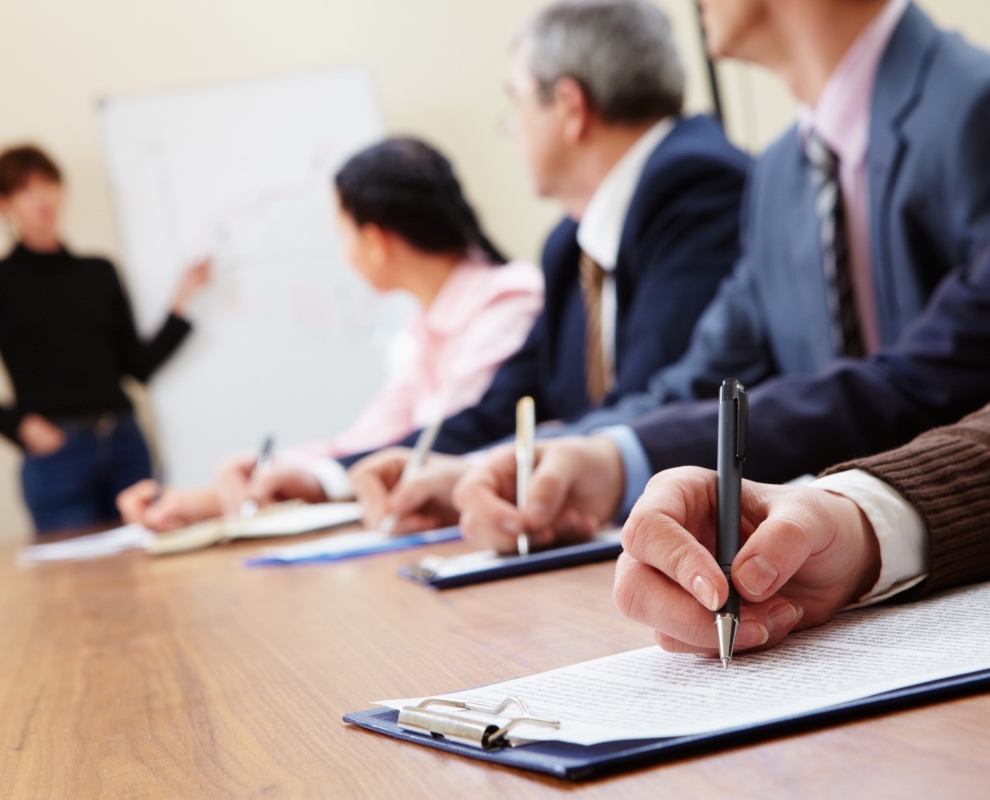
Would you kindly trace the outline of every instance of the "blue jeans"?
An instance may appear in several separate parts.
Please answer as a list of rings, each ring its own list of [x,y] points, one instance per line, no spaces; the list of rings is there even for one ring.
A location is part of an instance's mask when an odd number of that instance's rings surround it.
[[[64,529],[81,527],[120,519],[114,501],[118,493],[138,481],[152,476],[148,447],[133,415],[120,416],[112,430],[97,431],[91,427],[68,424],[64,426],[66,441],[62,448],[47,456],[25,455],[22,471],[22,482],[24,497],[39,533],[52,533]]]

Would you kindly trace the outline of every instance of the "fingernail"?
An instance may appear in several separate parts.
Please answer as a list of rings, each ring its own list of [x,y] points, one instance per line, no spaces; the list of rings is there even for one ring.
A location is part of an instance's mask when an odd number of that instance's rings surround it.
[[[759,623],[752,620],[747,620],[740,623],[736,638],[735,645],[737,649],[743,649],[761,646],[767,642],[769,638],[769,633],[766,627]]]
[[[521,528],[517,520],[513,518],[506,518],[501,521],[500,526],[504,532],[510,535],[517,535],[522,532]]]
[[[705,607],[712,611],[717,611],[719,607],[718,594],[712,582],[702,575],[697,575],[692,583],[692,592],[697,600]]]
[[[734,577],[746,592],[754,596],[760,596],[765,593],[778,577],[779,572],[775,566],[763,556],[758,554],[753,556],[743,563],[736,572]]]
[[[784,604],[776,607],[769,612],[767,619],[769,630],[775,633],[787,630],[799,619],[799,610],[796,606],[789,604]]]

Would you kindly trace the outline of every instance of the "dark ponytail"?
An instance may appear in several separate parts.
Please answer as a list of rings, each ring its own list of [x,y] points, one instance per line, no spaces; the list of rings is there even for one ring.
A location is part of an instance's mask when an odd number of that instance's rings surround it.
[[[391,138],[367,148],[349,159],[335,176],[335,184],[342,208],[360,225],[370,223],[396,234],[422,252],[467,256],[478,250],[493,264],[504,264],[506,259],[481,230],[476,214],[465,198],[450,162],[433,148],[421,141],[409,138]]]

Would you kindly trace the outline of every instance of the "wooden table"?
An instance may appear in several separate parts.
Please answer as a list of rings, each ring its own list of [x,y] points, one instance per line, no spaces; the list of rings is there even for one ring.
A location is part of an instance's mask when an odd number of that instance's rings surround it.
[[[412,558],[409,552],[340,564],[289,568],[244,569],[242,560],[259,547],[255,542],[155,560],[134,552],[98,561],[17,568],[12,547],[0,551],[0,790],[1,798],[241,797],[526,798],[566,793],[592,797],[696,798],[859,797],[977,797],[990,792],[990,696],[975,697],[580,784],[493,767],[354,729],[340,721],[344,713],[369,707],[371,700],[437,693],[524,675],[651,644],[650,633],[620,617],[611,604],[612,563],[438,593],[398,578],[395,569]],[[446,554],[466,549],[461,543],[431,548]]]

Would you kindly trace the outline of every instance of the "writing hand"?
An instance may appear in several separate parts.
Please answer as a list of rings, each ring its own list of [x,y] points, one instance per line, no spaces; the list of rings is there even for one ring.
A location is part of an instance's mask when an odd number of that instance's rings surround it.
[[[251,478],[258,460],[258,455],[256,451],[243,451],[232,456],[223,461],[217,469],[215,485],[215,490],[223,515],[238,515],[245,501],[251,499]]]
[[[256,501],[260,508],[273,503],[291,500],[302,500],[307,503],[320,503],[328,501],[322,485],[313,473],[301,467],[276,461],[259,470],[255,470],[251,475],[248,487],[249,496]]]
[[[522,511],[516,508],[516,466],[514,446],[508,445],[493,449],[484,462],[467,473],[458,484],[453,494],[454,504],[461,512],[461,525],[465,538],[479,545],[505,553],[516,551],[518,534],[527,532],[534,548],[586,539],[614,515],[621,501],[624,485],[624,474],[620,454],[612,441],[604,437],[567,437],[536,443],[536,465],[529,485],[526,508]]]
[[[459,514],[453,505],[452,494],[456,484],[470,467],[467,458],[431,453],[422,467],[400,484],[402,473],[413,452],[407,448],[388,448],[363,459],[351,467],[348,474],[357,499],[361,503],[363,524],[370,529],[379,529],[384,519],[390,515],[397,516],[392,533],[403,534],[457,524]]]
[[[152,531],[161,532],[173,530],[222,515],[215,489],[209,488],[183,490],[172,487],[163,487],[154,479],[146,479],[135,484],[117,495],[116,504],[124,522],[128,524],[140,524]]]
[[[770,647],[780,642],[790,631],[823,624],[840,609],[869,591],[878,578],[880,564],[879,545],[867,518],[855,503],[841,496],[810,487],[774,486],[742,481],[742,535],[744,543],[732,565],[732,579],[743,600],[735,650]],[[618,563],[613,597],[621,613],[654,629],[658,645],[671,652],[718,653],[712,612],[725,602],[729,587],[714,558],[716,499],[716,473],[696,467],[667,470],[654,477],[631,513],[622,533],[624,552]]]

